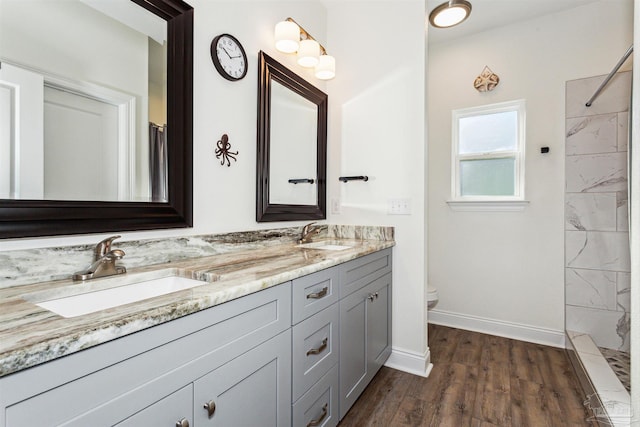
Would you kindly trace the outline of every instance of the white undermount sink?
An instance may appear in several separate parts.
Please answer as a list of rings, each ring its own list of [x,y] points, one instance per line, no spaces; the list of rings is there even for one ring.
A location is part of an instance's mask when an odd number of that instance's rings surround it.
[[[352,246],[341,244],[335,242],[319,241],[320,242],[315,242],[304,244],[299,245],[300,248],[307,249],[316,249],[321,250],[338,251],[348,249],[350,249]]]
[[[96,290],[80,294],[62,297],[34,303],[39,306],[66,318],[70,318],[103,310],[183,290],[189,289],[206,284],[207,282],[173,275],[162,277],[151,278],[142,274],[138,281],[131,283],[131,279],[123,280],[126,284],[105,289]],[[111,276],[108,280],[117,280],[117,276]],[[85,284],[79,284],[76,286],[85,286]]]

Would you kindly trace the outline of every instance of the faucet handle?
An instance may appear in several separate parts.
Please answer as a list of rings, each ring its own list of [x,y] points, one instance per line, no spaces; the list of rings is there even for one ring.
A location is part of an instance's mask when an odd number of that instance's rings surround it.
[[[104,256],[104,258],[106,258],[109,260],[113,260],[113,261],[121,259],[125,256],[125,252],[123,250],[119,249],[115,249],[108,251]]]
[[[307,233],[308,233],[311,226],[315,224],[316,224],[316,222],[312,222],[307,224],[303,227],[303,228],[302,232],[306,234]]]
[[[121,237],[121,235],[116,235],[107,238],[101,241],[95,246],[94,251],[94,261],[96,261],[104,256],[111,251],[111,246],[113,241]]]

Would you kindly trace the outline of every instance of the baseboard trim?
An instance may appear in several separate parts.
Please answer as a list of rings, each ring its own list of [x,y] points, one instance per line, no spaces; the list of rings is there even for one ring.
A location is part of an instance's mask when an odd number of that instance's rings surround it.
[[[428,312],[428,322],[439,325],[453,327],[498,336],[545,345],[561,348],[565,348],[565,336],[564,331],[560,331],[544,328],[540,328],[527,325],[493,319],[461,314],[434,309]]]
[[[390,356],[387,360],[384,365],[388,367],[412,374],[424,377],[428,377],[433,366],[430,362],[430,352],[428,348],[424,354],[417,353],[410,351],[394,347]]]

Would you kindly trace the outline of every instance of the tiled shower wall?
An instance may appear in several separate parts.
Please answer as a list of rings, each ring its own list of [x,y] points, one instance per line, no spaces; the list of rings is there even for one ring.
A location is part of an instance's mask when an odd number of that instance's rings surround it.
[[[605,76],[569,81],[566,85],[565,255],[566,329],[589,334],[598,346],[629,351],[630,285],[630,267],[627,204],[627,152],[629,107],[631,88],[631,71],[617,74],[589,109],[585,105]]]

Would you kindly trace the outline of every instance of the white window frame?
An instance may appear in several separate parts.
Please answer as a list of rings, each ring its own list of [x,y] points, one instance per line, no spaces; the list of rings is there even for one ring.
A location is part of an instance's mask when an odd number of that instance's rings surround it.
[[[525,130],[526,118],[525,99],[518,100],[467,108],[452,110],[452,177],[451,181],[452,189],[452,198],[449,202],[452,208],[459,207],[466,202],[472,202],[483,208],[491,207],[493,201],[498,206],[507,207],[506,211],[520,207],[522,203],[526,203],[524,198],[525,180]],[[481,153],[459,155],[459,120],[468,117],[506,112],[517,111],[517,149],[513,151],[494,151]],[[483,196],[461,196],[460,164],[461,160],[480,159],[493,159],[515,157],[514,195],[506,196],[487,195]]]

